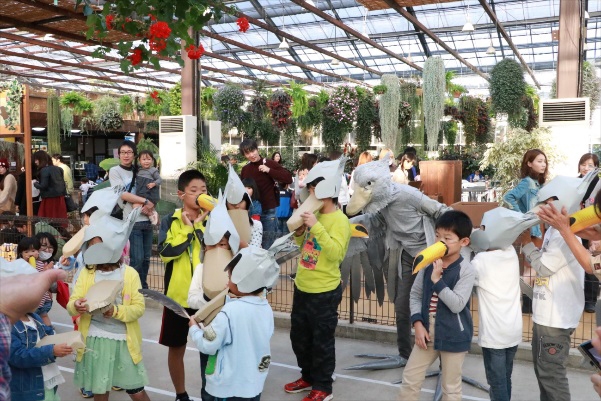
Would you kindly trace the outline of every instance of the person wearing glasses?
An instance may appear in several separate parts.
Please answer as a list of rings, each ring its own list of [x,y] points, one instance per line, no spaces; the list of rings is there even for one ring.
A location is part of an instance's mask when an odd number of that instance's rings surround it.
[[[139,274],[143,289],[148,288],[147,277],[149,269],[152,246],[153,234],[152,225],[149,220],[149,216],[153,211],[155,206],[153,202],[146,198],[136,195],[136,189],[135,184],[138,166],[134,163],[137,153],[137,148],[134,142],[126,140],[119,146],[119,156],[120,164],[111,168],[109,172],[109,180],[112,188],[119,188],[123,191],[117,204],[123,209],[123,218],[126,218],[128,214],[132,211],[134,204],[142,204],[142,211],[137,219],[129,239],[130,243],[130,264]]]

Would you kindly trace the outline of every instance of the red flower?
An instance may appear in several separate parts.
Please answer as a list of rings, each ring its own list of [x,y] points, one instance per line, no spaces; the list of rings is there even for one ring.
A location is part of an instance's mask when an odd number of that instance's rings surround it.
[[[125,31],[125,27],[126,23],[133,22],[133,20],[129,17],[128,16],[125,20],[125,23],[121,25],[121,29],[124,31]]]
[[[150,93],[150,96],[157,104],[160,103],[161,99],[160,100],[159,92],[156,90],[154,90],[154,91]]]
[[[135,49],[134,49],[131,55],[126,58],[129,59],[134,66],[139,64],[142,60],[142,50],[137,48]]]
[[[149,31],[151,39],[152,38],[159,38],[166,39],[170,36],[171,32],[171,29],[166,22],[160,21],[152,24]]]
[[[188,57],[189,58],[193,60],[195,59],[199,59],[203,55],[205,51],[205,50],[201,43],[198,47],[197,47],[193,45],[189,45],[186,49]]]
[[[107,30],[111,30],[114,28],[113,25],[112,25],[115,18],[115,16],[111,14],[110,14],[105,17],[105,21]]]
[[[151,38],[149,45],[150,49],[157,52],[157,53],[165,49],[167,46],[166,40],[162,39],[157,39],[153,38],[152,40]]]
[[[249,23],[246,17],[239,17],[236,22],[239,27],[239,31],[243,32],[244,34],[249,28]]]
[[[153,21],[157,21],[157,20],[156,16],[151,13],[149,14],[148,15],[152,22]]]

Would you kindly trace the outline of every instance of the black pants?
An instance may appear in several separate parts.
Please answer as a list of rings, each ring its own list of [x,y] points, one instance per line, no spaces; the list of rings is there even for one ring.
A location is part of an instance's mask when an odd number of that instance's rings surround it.
[[[401,264],[402,272],[397,277],[396,293],[394,302],[395,306],[397,333],[397,344],[400,356],[408,360],[413,346],[411,342],[411,315],[409,305],[409,301],[411,289],[416,276],[412,274],[413,257],[405,251],[402,251],[401,258]]]
[[[324,391],[328,394],[332,394],[332,376],[334,372],[336,359],[335,352],[335,331],[338,320],[338,307],[342,298],[342,288],[340,284],[335,290],[322,293],[310,293],[302,292],[295,285],[291,318],[291,326],[290,337],[293,350],[296,356],[298,365],[301,369],[302,378],[311,384],[314,390]]]
[[[599,295],[599,279],[593,274],[585,273],[584,292],[585,302],[595,304]]]
[[[206,391],[206,370],[208,362],[209,357],[210,356],[201,352],[199,353],[200,357],[200,367],[202,383],[201,388],[201,400],[204,401],[211,401],[215,398],[211,396]]]

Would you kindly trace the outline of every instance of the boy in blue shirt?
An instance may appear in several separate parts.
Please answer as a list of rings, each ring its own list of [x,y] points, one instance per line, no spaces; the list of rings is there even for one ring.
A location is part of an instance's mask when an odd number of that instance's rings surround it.
[[[419,399],[419,394],[428,368],[439,356],[441,362],[443,400],[462,400],[461,386],[462,366],[466,353],[470,349],[473,333],[473,324],[469,308],[469,302],[475,279],[475,268],[460,255],[461,248],[468,245],[473,223],[465,213],[458,211],[448,211],[439,217],[435,225],[436,239],[445,243],[448,249],[447,254],[419,272],[412,287],[410,298],[411,321],[415,330],[415,344],[403,373],[399,399],[407,401]]]

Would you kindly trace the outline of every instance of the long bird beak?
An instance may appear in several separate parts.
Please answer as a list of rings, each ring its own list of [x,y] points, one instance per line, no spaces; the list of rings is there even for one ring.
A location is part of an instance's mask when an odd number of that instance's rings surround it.
[[[595,204],[573,213],[570,217],[570,227],[572,232],[576,233],[580,231],[593,225],[601,223],[601,211],[595,208]]]
[[[413,274],[415,274],[424,268],[431,264],[436,260],[441,258],[448,253],[448,248],[444,242],[440,241],[428,247],[422,251],[415,257],[413,265]]]
[[[370,202],[372,195],[371,190],[365,189],[354,183],[353,187],[354,193],[346,207],[347,214],[351,216],[357,214]]]
[[[196,201],[197,205],[202,209],[206,211],[212,211],[219,201],[207,194],[201,194],[197,197]]]
[[[351,237],[360,238],[369,238],[368,233],[366,227],[360,224],[351,224]]]

